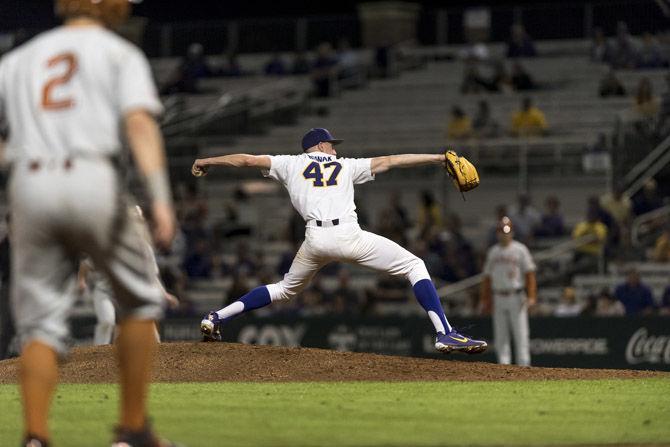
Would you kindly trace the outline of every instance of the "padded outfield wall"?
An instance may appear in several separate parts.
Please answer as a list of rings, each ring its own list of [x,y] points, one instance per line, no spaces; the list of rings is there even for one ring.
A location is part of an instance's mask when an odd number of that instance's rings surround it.
[[[530,318],[532,366],[557,367],[643,369],[670,371],[670,318],[600,318],[583,317],[579,318]],[[286,317],[256,318],[249,316],[232,321],[223,331],[224,341],[252,344],[322,348],[345,351],[366,352],[419,357],[442,357],[432,346],[432,329],[427,318],[418,317],[353,318],[333,317]],[[164,341],[195,340],[200,339],[198,319],[168,319],[162,323],[161,331]],[[450,320],[452,324],[475,336],[492,340],[492,327],[489,319],[454,319]],[[92,336],[95,318],[85,318],[74,321],[74,334],[80,344]],[[457,356],[458,360],[495,361],[494,349],[480,356]]]

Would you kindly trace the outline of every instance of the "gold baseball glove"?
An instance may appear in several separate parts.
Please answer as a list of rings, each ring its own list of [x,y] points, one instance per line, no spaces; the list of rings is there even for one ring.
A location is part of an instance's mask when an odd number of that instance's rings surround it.
[[[458,156],[454,151],[449,150],[444,153],[445,159],[445,168],[450,177],[452,178],[456,187],[459,191],[464,192],[474,189],[479,185],[480,181],[478,173],[475,167],[466,158]]]

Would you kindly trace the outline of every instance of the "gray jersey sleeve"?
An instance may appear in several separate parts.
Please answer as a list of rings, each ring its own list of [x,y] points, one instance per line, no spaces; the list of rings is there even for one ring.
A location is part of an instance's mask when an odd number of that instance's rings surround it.
[[[119,81],[118,89],[119,107],[122,114],[125,114],[133,110],[145,110],[154,115],[160,115],[163,111],[163,107],[158,95],[149,64],[145,56],[137,49],[133,47],[129,47],[125,53],[123,58],[120,62]]]

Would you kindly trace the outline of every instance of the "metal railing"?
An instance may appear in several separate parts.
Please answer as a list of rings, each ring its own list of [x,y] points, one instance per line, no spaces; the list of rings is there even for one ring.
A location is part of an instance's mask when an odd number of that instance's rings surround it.
[[[567,253],[572,253],[578,248],[597,241],[597,236],[593,235],[586,235],[579,238],[559,243],[553,247],[538,252],[533,255],[534,259],[538,264],[554,259]],[[446,298],[477,286],[481,283],[484,277],[483,272],[454,283],[447,285],[438,289],[437,292],[441,298]]]
[[[631,228],[631,241],[633,246],[640,247],[646,243],[642,240],[645,236],[655,232],[657,230],[670,220],[670,205],[667,205],[639,216],[633,221]]]

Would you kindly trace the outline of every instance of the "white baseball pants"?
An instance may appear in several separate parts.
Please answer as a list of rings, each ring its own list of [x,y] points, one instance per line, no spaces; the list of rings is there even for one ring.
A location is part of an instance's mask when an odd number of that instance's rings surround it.
[[[118,307],[120,320],[129,317],[151,320],[159,319],[163,313],[164,298],[155,276],[154,263],[143,236],[145,229],[138,219],[129,219],[128,207],[115,168],[111,162],[103,159],[77,158],[70,160],[56,160],[16,162],[12,169],[9,185],[10,208],[12,215],[12,264],[11,301],[18,335],[22,346],[33,340],[39,340],[63,354],[66,350],[69,331],[67,320],[76,296],[76,276],[79,260],[83,254],[89,254],[96,267],[109,278]]]
[[[493,313],[493,319],[494,339],[498,362],[501,364],[512,364],[512,355],[510,333],[514,341],[516,359],[516,363],[521,366],[530,366],[529,331],[528,316],[526,300],[526,295],[523,293],[515,293],[505,296],[496,296],[494,293],[493,302],[494,306]]]
[[[379,235],[362,230],[358,224],[352,222],[330,227],[307,227],[304,241],[294,259],[289,271],[280,282],[267,286],[272,301],[289,300],[304,289],[318,270],[329,262],[337,261],[353,263],[393,275],[404,276],[412,285],[423,279],[431,279],[423,261],[396,243]]]

